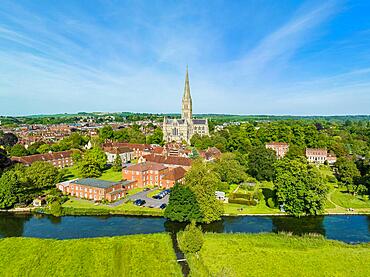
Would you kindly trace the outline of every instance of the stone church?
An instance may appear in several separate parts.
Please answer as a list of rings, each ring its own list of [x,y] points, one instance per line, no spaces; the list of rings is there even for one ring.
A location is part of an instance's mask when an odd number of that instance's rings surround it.
[[[180,142],[184,141],[189,144],[191,138],[194,134],[198,134],[202,136],[209,135],[208,123],[208,119],[192,119],[192,101],[190,91],[189,79],[188,74],[188,68],[186,71],[185,85],[184,92],[182,100],[182,108],[181,119],[174,119],[164,118],[163,127],[164,140],[167,142]]]

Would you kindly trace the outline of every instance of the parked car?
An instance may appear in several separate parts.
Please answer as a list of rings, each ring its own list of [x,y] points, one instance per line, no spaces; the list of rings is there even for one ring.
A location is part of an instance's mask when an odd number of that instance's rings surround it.
[[[144,191],[149,191],[151,189],[147,187],[142,190]]]
[[[154,208],[155,206],[154,205],[150,205],[149,208]]]
[[[161,209],[165,209],[167,205],[168,204],[162,203],[164,204],[161,204],[159,208]]]
[[[146,202],[147,201],[140,199],[138,199],[134,201],[134,205],[141,206],[143,206]]]

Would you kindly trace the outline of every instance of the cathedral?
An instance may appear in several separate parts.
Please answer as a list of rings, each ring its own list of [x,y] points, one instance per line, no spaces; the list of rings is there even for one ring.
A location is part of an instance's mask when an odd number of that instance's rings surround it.
[[[188,68],[186,71],[185,85],[184,92],[182,100],[182,106],[181,119],[174,119],[164,118],[163,127],[164,140],[167,142],[181,142],[185,141],[186,143],[190,144],[190,139],[194,134],[198,134],[202,136],[209,135],[208,124],[208,119],[192,119],[192,101],[190,91],[189,79],[188,74]]]

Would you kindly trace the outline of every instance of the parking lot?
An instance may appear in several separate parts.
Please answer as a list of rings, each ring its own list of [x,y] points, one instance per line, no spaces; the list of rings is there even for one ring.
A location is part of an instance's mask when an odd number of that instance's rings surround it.
[[[143,206],[148,207],[152,206],[150,207],[158,208],[163,204],[168,204],[169,198],[169,194],[164,197],[161,199],[156,199],[146,196],[150,193],[156,190],[157,189],[151,189],[153,190],[143,191],[142,191],[136,194],[130,196],[127,198],[133,201],[140,199],[147,201],[146,202]],[[158,193],[160,192],[159,190]]]

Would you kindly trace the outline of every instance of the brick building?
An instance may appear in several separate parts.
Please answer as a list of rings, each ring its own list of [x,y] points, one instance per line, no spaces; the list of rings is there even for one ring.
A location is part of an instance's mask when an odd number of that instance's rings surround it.
[[[167,167],[175,168],[176,167],[182,167],[186,170],[190,169],[191,165],[191,160],[190,158],[182,157],[168,156],[152,154],[148,154],[150,155],[144,155],[139,158],[138,163],[150,162],[155,163],[161,164]]]
[[[160,183],[160,187],[165,188],[170,188],[174,186],[176,182],[177,183],[183,183],[186,170],[182,167],[177,167],[175,168],[169,169],[162,177]]]
[[[134,159],[134,151],[128,147],[124,146],[109,146],[111,147],[105,146],[107,147],[103,147],[103,151],[104,151],[107,157],[107,162],[109,163],[113,163],[118,155],[119,155],[122,161],[122,163],[126,163],[132,161],[130,160]]]
[[[285,156],[289,149],[289,145],[288,143],[280,142],[269,142],[271,143],[267,143],[266,146],[267,149],[271,149],[275,151],[276,153],[277,158],[283,158]]]
[[[141,163],[129,166],[123,169],[122,172],[123,179],[131,181],[136,181],[138,187],[143,187],[147,185],[154,185],[158,186],[161,184],[161,180],[164,174],[168,171],[167,167],[161,164],[148,162]]]
[[[28,156],[18,157],[13,157],[10,159],[14,162],[16,162],[24,164],[28,166],[37,161],[43,161],[48,162],[55,166],[56,167],[61,168],[68,167],[73,165],[73,161],[72,156],[73,152],[78,150],[69,150],[67,151],[55,152],[51,152],[44,154],[37,154]]]
[[[87,199],[97,201],[106,200],[110,202],[123,198],[128,190],[132,189],[136,187],[136,182],[129,181],[115,182],[108,181],[91,178],[84,178],[82,179],[77,179],[57,184],[56,187],[64,193],[75,197]]]
[[[134,154],[134,158],[139,158],[140,156],[152,153],[152,151],[153,147],[149,144],[137,144],[133,143],[117,142],[114,142],[110,143],[105,143],[102,145],[103,149],[106,147],[126,147],[132,150]]]

